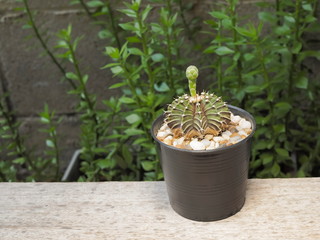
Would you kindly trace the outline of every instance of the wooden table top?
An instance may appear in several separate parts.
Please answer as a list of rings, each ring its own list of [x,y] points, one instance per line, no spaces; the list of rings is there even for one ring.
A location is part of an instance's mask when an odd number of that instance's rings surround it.
[[[89,240],[172,240],[176,239],[191,240],[218,240],[222,239],[285,240],[297,239],[302,240],[320,240],[320,178],[291,179],[250,179],[248,182],[246,202],[241,211],[235,215],[226,219],[214,222],[197,222],[186,219],[178,215],[171,209],[168,199],[164,182],[106,182],[84,183],[0,183],[0,240],[44,240],[48,239]]]

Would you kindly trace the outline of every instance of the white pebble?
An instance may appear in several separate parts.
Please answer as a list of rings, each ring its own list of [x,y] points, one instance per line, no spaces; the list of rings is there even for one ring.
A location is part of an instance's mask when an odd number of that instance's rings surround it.
[[[235,136],[229,139],[231,140],[229,142],[234,144],[238,142],[242,139],[240,136]]]
[[[160,129],[162,131],[167,130],[169,128],[167,124],[163,124]]]
[[[244,129],[240,126],[236,126],[237,131],[239,132],[243,130]]]
[[[173,134],[171,130],[172,129],[166,129],[165,131],[168,135],[171,134],[169,135]]]
[[[178,145],[177,140],[173,140],[173,141],[172,145],[175,146],[177,146]]]
[[[246,137],[247,135],[247,133],[245,131],[241,130],[238,132],[238,134]]]
[[[167,137],[169,133],[163,131],[159,131],[157,134],[157,138],[163,138]]]
[[[224,140],[229,140],[230,139],[230,135],[224,132],[223,134],[222,132],[222,138],[224,138]]]
[[[211,143],[209,140],[205,139],[201,140],[201,142],[206,146],[204,147],[208,147]]]
[[[177,145],[179,145],[183,144],[183,143],[185,139],[185,137],[182,137],[176,140],[177,141]]]
[[[228,131],[226,131],[222,133],[228,136],[232,135],[232,133],[231,132],[227,130]]]
[[[173,137],[171,136],[167,136],[163,141],[164,143],[168,145],[172,145],[173,139]]]
[[[213,140],[216,142],[224,141],[225,139],[223,137],[217,136],[219,137],[213,137]]]
[[[190,142],[190,145],[193,150],[205,150],[205,145],[203,143],[196,140],[194,140]]]
[[[231,121],[234,123],[239,123],[242,118],[240,116],[236,115],[231,115]]]
[[[246,128],[251,128],[251,123],[248,121],[244,119],[241,119],[239,123],[239,127],[240,125],[243,129]]]
[[[210,150],[215,149],[219,147],[219,143],[217,142],[211,142],[211,143],[206,149],[206,150]]]
[[[210,140],[213,138],[213,135],[209,134],[205,136],[205,139]]]

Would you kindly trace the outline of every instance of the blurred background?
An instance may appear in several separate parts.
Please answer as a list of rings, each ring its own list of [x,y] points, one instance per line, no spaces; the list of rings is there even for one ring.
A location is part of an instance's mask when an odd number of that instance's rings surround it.
[[[257,126],[250,165],[250,177],[303,177],[320,175],[319,98],[320,92],[319,87],[320,47],[319,0],[276,1],[233,0],[219,1],[197,0],[151,0],[147,1],[67,0],[46,1],[36,0],[0,0],[0,128],[0,181],[59,181],[75,150],[82,149],[81,173],[78,180],[88,181],[111,180],[159,180],[163,178],[158,158],[149,132],[153,121],[173,98],[187,91],[187,83],[184,76],[185,67],[192,64],[197,65],[200,70],[198,89],[215,92],[227,102],[245,109],[256,118]]]

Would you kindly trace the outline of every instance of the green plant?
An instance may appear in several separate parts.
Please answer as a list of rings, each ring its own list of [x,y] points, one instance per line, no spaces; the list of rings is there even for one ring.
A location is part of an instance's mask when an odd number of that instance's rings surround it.
[[[250,167],[251,176],[260,177],[310,176],[314,167],[318,166],[319,158],[315,157],[319,150],[319,141],[313,130],[318,127],[317,119],[318,113],[314,112],[314,108],[305,106],[317,105],[314,95],[318,95],[317,86],[319,85],[317,81],[309,81],[312,76],[312,70],[306,64],[307,59],[315,57],[319,59],[319,50],[308,50],[308,43],[303,39],[309,30],[318,31],[314,26],[317,20],[315,16],[316,1],[296,1],[293,5],[292,1],[276,1],[275,4],[263,2],[258,4],[261,8],[267,10],[258,12],[260,21],[254,24],[250,21],[241,26],[238,15],[235,10],[237,6],[237,1],[228,1],[227,5],[220,5],[221,10],[209,13],[214,18],[206,21],[216,33],[209,47],[203,51],[208,54],[215,54],[216,60],[212,66],[216,70],[214,77],[217,81],[218,92],[230,97],[230,102],[243,107],[254,114],[257,122],[257,129],[253,146],[253,156]],[[304,114],[312,117],[306,121],[301,118]],[[263,33],[268,30],[268,34]]]
[[[202,137],[207,134],[218,135],[226,126],[230,121],[230,112],[226,104],[221,99],[221,97],[217,97],[216,95],[203,92],[200,95],[196,93],[196,80],[198,76],[198,69],[194,66],[189,66],[186,71],[186,75],[189,81],[190,96],[186,94],[175,99],[168,107],[166,112],[165,123],[174,131],[175,135],[180,136],[182,135],[188,138],[197,137]]]
[[[181,30],[176,24],[177,15],[174,15],[167,9],[161,7],[159,23],[148,23],[148,16],[152,8],[148,4],[144,9],[139,1],[132,1],[131,4],[125,2],[126,8],[118,10],[125,14],[131,21],[119,24],[124,31],[128,33],[127,42],[119,49],[110,46],[106,48],[106,53],[115,61],[105,66],[105,68],[110,68],[114,75],[122,79],[122,81],[111,86],[110,88],[116,88],[121,87],[124,94],[120,97],[119,101],[126,104],[126,112],[124,118],[127,124],[126,127],[120,126],[126,130],[119,129],[115,136],[120,140],[132,144],[131,151],[136,154],[134,160],[137,171],[137,179],[161,179],[162,175],[150,133],[151,124],[153,120],[162,113],[162,106],[170,101],[170,98],[178,91],[182,90],[179,83],[182,73],[178,65],[173,64],[174,60],[179,60],[180,57],[177,51],[177,47],[181,45],[181,41],[177,40]],[[167,1],[169,7],[172,1]]]
[[[0,100],[0,131],[1,141],[0,150],[6,154],[0,164],[0,181],[58,181],[60,176],[59,173],[59,152],[57,143],[56,126],[62,120],[55,121],[53,118],[55,113],[50,113],[47,105],[42,113],[40,113],[41,121],[46,127],[39,130],[48,134],[48,135],[45,141],[47,146],[51,150],[46,150],[43,157],[35,157],[32,153],[26,146],[24,137],[22,137],[19,130],[20,122],[16,121],[12,111],[9,111],[5,103],[5,98],[9,96],[6,93]]]

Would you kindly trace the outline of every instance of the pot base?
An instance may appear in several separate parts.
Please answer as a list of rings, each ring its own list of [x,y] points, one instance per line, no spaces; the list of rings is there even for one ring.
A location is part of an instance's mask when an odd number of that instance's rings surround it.
[[[220,215],[219,215],[213,211],[213,213],[209,208],[205,210],[205,213],[199,213],[199,211],[195,211],[191,216],[190,208],[189,210],[181,209],[181,207],[174,203],[170,202],[170,204],[172,208],[175,212],[181,216],[190,220],[203,222],[207,222],[223,220],[236,214],[241,210],[245,203],[245,198],[244,198],[239,202],[241,203],[239,207],[228,213],[225,213],[225,212]]]

